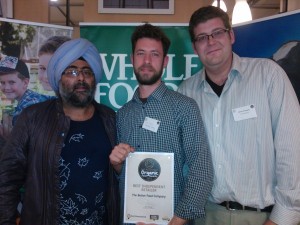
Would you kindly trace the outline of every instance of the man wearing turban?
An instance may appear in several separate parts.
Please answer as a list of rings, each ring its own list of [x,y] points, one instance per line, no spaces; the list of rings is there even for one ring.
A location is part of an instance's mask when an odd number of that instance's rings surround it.
[[[24,200],[21,215],[21,224],[26,225],[79,224],[118,224],[118,185],[108,158],[112,148],[115,144],[115,114],[113,110],[95,102],[94,95],[97,83],[101,81],[102,69],[102,62],[96,47],[87,40],[79,38],[66,42],[56,50],[48,65],[48,78],[51,86],[58,98],[30,106],[22,112],[12,132],[11,137],[0,154],[0,224],[15,224],[19,188],[25,186]]]

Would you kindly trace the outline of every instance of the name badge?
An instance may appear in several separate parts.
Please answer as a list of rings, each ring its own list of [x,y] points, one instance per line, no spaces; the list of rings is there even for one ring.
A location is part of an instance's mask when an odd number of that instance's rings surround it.
[[[156,133],[160,125],[160,121],[149,117],[146,117],[142,126],[142,128]]]
[[[235,121],[239,121],[249,119],[258,117],[257,116],[256,111],[254,105],[250,105],[246,106],[233,109],[232,110],[233,116]]]

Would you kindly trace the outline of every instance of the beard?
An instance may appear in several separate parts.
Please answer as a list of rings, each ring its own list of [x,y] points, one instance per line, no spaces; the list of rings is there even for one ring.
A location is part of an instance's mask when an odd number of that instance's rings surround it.
[[[64,103],[66,103],[75,107],[83,108],[87,106],[93,101],[96,87],[95,82],[94,80],[91,85],[90,85],[85,82],[79,82],[72,86],[70,86],[65,83],[60,82],[59,85],[59,93]],[[85,91],[77,92],[76,89],[79,88],[85,88]]]
[[[155,84],[159,79],[160,81],[163,71],[163,64],[161,67],[158,71],[154,69],[151,65],[145,65],[145,64],[140,67],[136,68],[134,68],[134,72],[136,76],[136,78],[139,84],[144,85],[151,85]],[[153,75],[151,77],[147,72],[146,75],[141,73],[145,73],[141,71],[145,68],[146,68],[152,71]]]

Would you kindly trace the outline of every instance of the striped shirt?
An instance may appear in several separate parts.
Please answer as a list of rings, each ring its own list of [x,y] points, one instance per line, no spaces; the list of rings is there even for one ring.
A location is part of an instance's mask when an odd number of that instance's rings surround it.
[[[214,184],[210,198],[212,202],[219,203],[230,200],[251,207],[262,208],[275,204],[270,219],[279,224],[290,225],[300,221],[300,110],[298,101],[292,86],[285,72],[274,62],[268,59],[241,58],[234,53],[232,67],[220,98],[216,95],[205,79],[204,69],[181,84],[178,91],[196,100],[200,109],[205,126],[212,155],[214,170]]]
[[[133,99],[123,106],[117,113],[117,119],[118,139],[119,143],[126,143],[134,147],[136,152],[163,152],[174,153],[174,203],[175,215],[185,219],[190,219],[199,218],[204,216],[204,206],[212,186],[212,163],[204,128],[198,107],[194,100],[169,89],[162,83],[148,98],[145,104],[139,98],[138,89],[134,94]],[[141,128],[146,116],[161,121],[157,133]],[[121,196],[123,200],[125,174],[124,164],[120,177]],[[184,176],[184,169],[185,163],[189,169],[187,177]]]

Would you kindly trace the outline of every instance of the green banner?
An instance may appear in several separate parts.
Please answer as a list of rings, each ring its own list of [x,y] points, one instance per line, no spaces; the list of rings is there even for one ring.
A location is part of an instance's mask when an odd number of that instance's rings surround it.
[[[104,104],[116,110],[117,110],[128,101],[131,99],[134,92],[137,87],[137,84],[131,63],[130,56],[132,51],[131,44],[131,35],[136,26],[141,24],[96,24],[80,23],[80,36],[89,40],[98,48],[103,62],[104,75],[101,81],[97,86],[97,90],[95,96],[96,101]],[[171,44],[168,55],[169,57],[169,63],[163,74],[163,80],[170,89],[176,90],[182,80],[188,78],[199,70],[202,66],[199,61],[198,57],[194,53],[189,36],[187,24],[153,24],[161,27],[170,39],[171,40]]]

